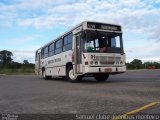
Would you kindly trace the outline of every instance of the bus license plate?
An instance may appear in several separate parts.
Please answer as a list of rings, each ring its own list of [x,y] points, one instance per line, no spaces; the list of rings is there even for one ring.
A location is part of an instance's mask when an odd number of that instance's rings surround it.
[[[112,72],[112,68],[105,68],[105,72]]]

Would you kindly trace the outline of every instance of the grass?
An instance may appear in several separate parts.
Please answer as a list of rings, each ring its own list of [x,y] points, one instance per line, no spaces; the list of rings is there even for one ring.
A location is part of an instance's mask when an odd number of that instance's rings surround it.
[[[34,74],[35,73],[33,68],[23,68],[15,69],[7,68],[3,68],[5,69],[0,69],[0,74],[5,74],[9,75],[18,74]]]

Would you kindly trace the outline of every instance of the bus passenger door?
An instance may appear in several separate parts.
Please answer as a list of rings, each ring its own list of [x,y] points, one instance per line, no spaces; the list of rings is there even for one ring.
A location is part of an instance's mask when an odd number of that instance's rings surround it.
[[[75,73],[77,74],[81,74],[82,72],[82,65],[81,52],[82,51],[81,48],[82,50],[81,43],[81,34],[79,34],[81,33],[77,34],[75,38],[76,38],[75,43],[76,41],[75,46]]]

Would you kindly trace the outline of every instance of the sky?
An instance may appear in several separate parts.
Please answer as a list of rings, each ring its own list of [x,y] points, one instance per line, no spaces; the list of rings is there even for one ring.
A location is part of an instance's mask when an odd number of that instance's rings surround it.
[[[123,32],[124,48],[126,55],[126,59],[128,63],[134,59],[139,59],[143,61],[160,61],[160,0],[0,0],[0,50],[8,50],[12,52],[14,56],[12,57],[14,61],[21,62],[24,60],[34,63],[35,59],[35,50],[36,50],[76,25],[86,20],[118,24],[122,25]]]

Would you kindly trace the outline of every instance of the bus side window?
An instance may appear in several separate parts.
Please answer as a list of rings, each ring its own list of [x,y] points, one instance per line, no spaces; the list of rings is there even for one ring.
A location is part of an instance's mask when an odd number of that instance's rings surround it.
[[[44,48],[44,58],[47,58],[48,56],[48,46]]]
[[[63,44],[64,42],[63,47],[63,51],[66,51],[72,49],[72,34],[73,33],[69,34],[68,35],[64,37],[64,41]]]
[[[61,52],[62,52],[62,39],[60,39],[56,41],[55,44],[55,54],[57,54]]]
[[[49,57],[54,55],[54,43],[53,43],[49,45]]]

